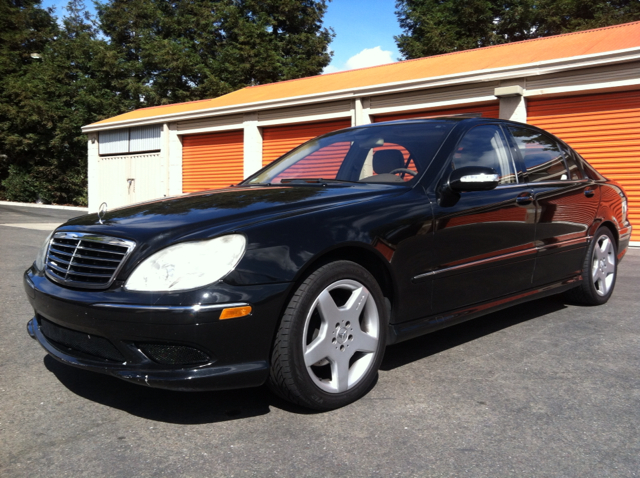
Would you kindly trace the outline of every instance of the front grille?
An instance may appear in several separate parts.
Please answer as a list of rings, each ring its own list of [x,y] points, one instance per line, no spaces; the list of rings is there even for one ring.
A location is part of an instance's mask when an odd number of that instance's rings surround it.
[[[113,281],[128,255],[135,246],[134,242],[117,238],[93,234],[60,232],[55,233],[49,245],[47,256],[45,271],[48,277],[56,282],[75,287],[95,289],[107,288]]]
[[[96,358],[123,363],[125,361],[124,357],[116,347],[109,341],[105,338],[68,329],[57,325],[45,319],[40,319],[40,329],[45,337],[57,348],[65,352],[73,354],[74,351],[79,352]]]
[[[193,365],[206,363],[210,361],[210,357],[201,351],[191,347],[176,345],[160,344],[142,343],[137,346],[144,354],[152,360],[160,364],[167,365]]]

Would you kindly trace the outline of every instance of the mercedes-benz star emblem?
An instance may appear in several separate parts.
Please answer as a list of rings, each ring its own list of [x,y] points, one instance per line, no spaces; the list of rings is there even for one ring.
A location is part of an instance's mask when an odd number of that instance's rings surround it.
[[[107,204],[108,203],[104,202],[100,205],[98,213],[99,224],[104,224],[103,221],[105,215],[107,211]]]

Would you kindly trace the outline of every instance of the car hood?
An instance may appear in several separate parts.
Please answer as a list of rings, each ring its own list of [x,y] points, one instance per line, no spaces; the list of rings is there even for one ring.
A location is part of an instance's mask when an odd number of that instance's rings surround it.
[[[275,220],[279,217],[309,212],[317,208],[338,207],[349,203],[369,200],[381,195],[400,194],[408,190],[404,187],[375,184],[351,184],[347,185],[265,186],[238,187],[208,191],[143,203],[108,211],[101,216],[97,213],[77,217],[70,220],[57,230],[62,231],[88,232],[134,240],[139,243],[160,241],[165,244],[178,239],[188,240],[211,236],[258,222]]]

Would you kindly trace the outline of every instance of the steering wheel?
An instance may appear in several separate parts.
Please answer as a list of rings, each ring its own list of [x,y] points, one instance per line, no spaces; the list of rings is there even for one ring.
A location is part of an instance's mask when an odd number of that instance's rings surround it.
[[[417,176],[418,173],[417,172],[407,168],[398,168],[389,172],[389,174],[403,173],[407,173],[411,175],[412,176]]]

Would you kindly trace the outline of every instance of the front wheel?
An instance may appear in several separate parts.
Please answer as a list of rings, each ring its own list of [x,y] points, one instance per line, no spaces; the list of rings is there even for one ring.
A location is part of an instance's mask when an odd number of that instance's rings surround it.
[[[279,395],[288,400],[313,409],[324,410],[339,408],[358,399],[369,391],[375,381],[386,343],[387,314],[382,293],[374,277],[363,267],[348,261],[338,261],[326,265],[313,272],[300,286],[293,296],[283,316],[274,345],[269,385]]]
[[[583,268],[583,281],[581,285],[569,291],[569,298],[581,304],[588,305],[600,305],[606,303],[613,293],[617,274],[617,256],[616,243],[610,230],[602,226],[596,233],[588,249]]]

